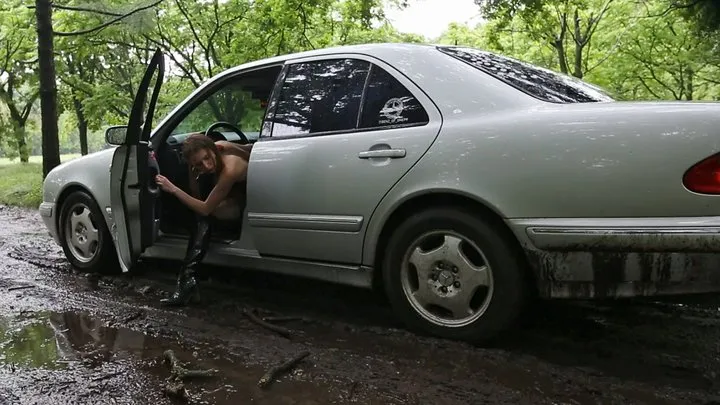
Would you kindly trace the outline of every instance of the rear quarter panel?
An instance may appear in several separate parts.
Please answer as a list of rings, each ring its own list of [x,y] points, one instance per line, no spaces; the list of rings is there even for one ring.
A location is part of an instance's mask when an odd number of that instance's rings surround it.
[[[690,193],[682,184],[682,176],[691,165],[720,150],[720,103],[593,103],[582,105],[541,105],[482,117],[447,121],[439,138],[408,179],[423,182],[425,186],[452,189],[481,198],[505,218],[585,218],[674,217],[716,215],[720,213],[720,198]]]

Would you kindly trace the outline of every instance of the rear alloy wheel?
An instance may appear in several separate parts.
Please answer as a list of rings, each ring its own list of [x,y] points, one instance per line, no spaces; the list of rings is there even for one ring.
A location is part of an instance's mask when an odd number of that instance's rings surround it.
[[[386,292],[394,309],[411,328],[442,337],[476,342],[489,340],[507,328],[517,319],[526,295],[523,264],[505,236],[496,232],[497,227],[482,218],[458,208],[438,208],[427,210],[412,216],[400,225],[390,239],[383,269]]]
[[[60,216],[61,244],[66,257],[74,267],[82,271],[110,273],[118,269],[115,251],[107,226],[98,206],[89,195],[81,191],[76,191],[69,195],[62,206]]]

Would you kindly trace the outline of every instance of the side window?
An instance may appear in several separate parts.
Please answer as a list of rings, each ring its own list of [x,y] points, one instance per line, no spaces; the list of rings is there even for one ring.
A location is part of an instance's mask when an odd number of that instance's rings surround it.
[[[360,122],[360,128],[370,128],[414,124],[426,124],[429,120],[427,113],[419,102],[408,89],[386,71],[374,64],[371,70]]]
[[[280,65],[275,67],[249,72],[240,76],[230,79],[193,109],[172,131],[171,135],[203,132],[212,124],[219,121],[227,122],[240,128],[249,139],[257,139],[262,126],[266,105],[270,92],[281,69]],[[219,131],[229,131],[229,129],[220,128]]]
[[[279,93],[278,102],[273,119],[272,137],[299,136],[322,132],[347,130],[356,128],[363,90],[370,67],[369,62],[351,59],[334,59],[294,64],[290,66],[284,83]]]

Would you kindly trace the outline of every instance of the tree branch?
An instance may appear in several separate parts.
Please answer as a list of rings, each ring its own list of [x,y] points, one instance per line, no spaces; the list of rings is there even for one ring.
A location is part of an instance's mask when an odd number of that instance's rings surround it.
[[[87,12],[93,13],[110,16],[116,16],[114,17],[122,16],[122,14],[100,10],[93,9],[82,7],[71,6],[63,5],[52,3],[50,7],[57,9],[74,11]],[[30,5],[26,7],[29,9],[34,9],[35,7],[34,5]]]
[[[24,123],[27,119],[32,109],[32,107],[35,101],[39,96],[39,90],[36,90],[31,96],[28,100],[22,112],[21,117]]]
[[[637,76],[641,83],[651,95],[657,99],[662,99],[662,97],[661,97],[652,90],[642,77],[638,75],[639,76]]]
[[[140,7],[120,16],[100,25],[90,29],[80,31],[70,32],[53,32],[54,35],[60,37],[75,36],[87,34],[95,32],[103,29],[119,21],[139,12],[152,8],[156,6],[162,2],[162,0],[158,0],[148,6]]]
[[[603,17],[610,7],[611,3],[615,0],[607,0],[603,6],[598,16],[588,24],[587,31],[583,40],[586,43],[590,41],[598,26]]]
[[[298,7],[301,13],[301,17],[303,25],[303,29],[302,34],[304,38],[307,43],[314,51],[315,47],[307,35],[307,18],[305,10],[301,3],[299,3]]]

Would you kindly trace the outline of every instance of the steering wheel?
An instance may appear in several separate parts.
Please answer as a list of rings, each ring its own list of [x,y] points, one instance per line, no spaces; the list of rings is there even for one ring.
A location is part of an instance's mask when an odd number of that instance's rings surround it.
[[[205,135],[213,139],[214,139],[210,134],[217,128],[224,127],[229,128],[239,136],[241,140],[243,145],[250,143],[248,139],[245,135],[238,127],[230,123],[222,121],[213,123],[209,126],[205,132]]]

